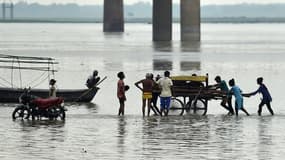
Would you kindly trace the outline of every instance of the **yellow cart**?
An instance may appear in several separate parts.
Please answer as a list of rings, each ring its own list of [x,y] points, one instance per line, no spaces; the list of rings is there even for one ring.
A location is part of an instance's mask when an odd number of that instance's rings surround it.
[[[171,78],[173,82],[172,95],[172,99],[169,114],[176,115],[183,115],[185,112],[193,114],[206,115],[208,108],[208,101],[214,99],[221,99],[224,97],[226,97],[226,93],[225,93],[210,86],[209,87],[208,80],[208,74],[204,75],[206,76],[175,76],[171,77]]]

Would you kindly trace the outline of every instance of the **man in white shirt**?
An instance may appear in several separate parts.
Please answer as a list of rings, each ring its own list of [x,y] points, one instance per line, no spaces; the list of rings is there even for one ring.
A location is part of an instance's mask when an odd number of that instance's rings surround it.
[[[172,90],[173,83],[171,79],[168,77],[170,77],[170,73],[169,71],[165,71],[164,74],[164,78],[159,79],[157,82],[161,89],[160,100],[161,110],[161,114],[164,113],[166,117],[167,116],[169,111],[170,105],[172,94]]]

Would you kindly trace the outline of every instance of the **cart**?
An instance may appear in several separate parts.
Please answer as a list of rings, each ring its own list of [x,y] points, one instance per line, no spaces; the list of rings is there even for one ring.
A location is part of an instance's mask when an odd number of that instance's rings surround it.
[[[169,112],[169,114],[176,115],[182,115],[186,112],[191,114],[206,115],[208,108],[208,102],[209,100],[226,98],[226,93],[217,89],[216,87],[210,86],[209,87],[208,80],[208,74],[204,75],[206,76],[175,76],[171,77],[172,81],[173,81],[172,96],[171,104]]]

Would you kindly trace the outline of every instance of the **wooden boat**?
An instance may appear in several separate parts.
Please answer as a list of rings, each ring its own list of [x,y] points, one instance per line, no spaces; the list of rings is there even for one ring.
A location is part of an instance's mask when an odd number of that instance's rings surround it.
[[[63,97],[65,102],[90,102],[94,97],[99,89],[98,87],[92,87],[94,88],[86,89],[58,89],[56,93],[57,95],[57,97]],[[6,88],[0,87],[0,103],[18,103],[20,95],[24,92],[24,89]],[[48,97],[49,91],[48,89],[31,89],[31,95],[32,95],[44,98]]]
[[[47,57],[36,57],[20,56],[16,56],[0,54],[0,69],[7,69],[11,70],[12,75],[14,71],[20,71],[25,70],[43,72],[49,74],[45,77],[40,77],[43,79],[38,79],[38,81],[42,82],[50,80],[50,76],[54,76],[54,73],[58,71],[54,69],[54,65],[59,63],[54,61],[55,59]],[[107,78],[105,77],[93,87],[88,89],[89,88],[83,89],[57,89],[56,93],[57,97],[63,97],[65,102],[90,102],[94,97],[99,89],[97,86],[104,80]],[[5,83],[9,85],[0,87],[0,103],[18,103],[18,99],[20,95],[25,91],[23,87],[16,87],[13,83],[13,79],[16,78],[12,76],[11,81],[5,79],[0,76],[0,80],[4,80],[1,84]],[[44,98],[48,97],[49,93],[49,89],[37,89],[33,85],[30,90],[32,95]],[[20,74],[20,80],[21,78],[21,72]]]

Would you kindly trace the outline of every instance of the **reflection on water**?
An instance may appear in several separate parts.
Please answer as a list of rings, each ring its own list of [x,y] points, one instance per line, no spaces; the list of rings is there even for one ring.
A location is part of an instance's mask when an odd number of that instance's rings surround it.
[[[107,38],[120,38],[118,39],[123,38],[124,34],[124,32],[103,32],[103,33],[106,39]]]
[[[87,107],[85,108],[95,111],[94,113],[97,113],[98,107],[98,105],[94,103],[90,102],[88,103],[78,103],[78,105],[85,106]]]
[[[161,60],[163,59],[155,60],[154,58],[153,63],[153,70],[156,71],[163,71],[167,70],[171,71],[173,68],[173,62],[168,60]]]
[[[52,120],[42,120],[38,121],[26,120],[28,121],[24,120],[15,120],[15,124],[16,123],[22,126],[24,130],[27,127],[39,128],[44,126],[45,127],[52,126],[53,128],[57,128],[64,127],[65,121],[59,120],[54,121]]]
[[[65,123],[64,121],[51,121],[44,120],[40,121],[15,121],[13,124],[20,127],[15,127],[14,133],[10,133],[13,138],[7,141],[11,142],[7,145],[8,152],[10,147],[15,155],[10,156],[11,159],[29,159],[33,157],[43,157],[48,155],[49,159],[56,159],[57,155],[53,154],[47,155],[56,151],[58,147],[57,146],[64,142],[66,137],[66,132],[64,127]],[[8,154],[4,152],[0,155],[5,155]]]
[[[189,41],[184,41],[180,42],[180,47],[182,52],[200,52],[201,50],[200,51],[201,47],[201,42]]]
[[[77,118],[81,117],[85,117],[85,118],[89,117],[93,114],[97,114],[99,109],[99,106],[96,104],[91,102],[89,103],[84,103],[73,102],[69,103],[65,103],[66,114],[67,118],[73,117]]]
[[[118,159],[233,159],[280,159],[284,153],[284,148],[283,144],[284,140],[282,130],[285,128],[281,124],[285,123],[285,116],[278,116],[274,117],[268,116],[263,117],[253,116],[248,117],[244,116],[239,117],[223,115],[215,115],[199,116],[191,115],[162,117],[158,116],[154,116],[142,118],[141,115],[127,115],[124,117],[119,117],[115,115],[102,115],[92,113],[92,107],[85,112],[86,116],[76,116],[82,114],[80,110],[71,106],[67,113],[71,113],[65,121],[12,121],[8,115],[12,110],[12,108],[0,108],[1,113],[7,115],[7,117],[2,117],[1,122],[0,143],[2,147],[0,151],[0,155],[14,159],[71,159],[75,158],[86,159]],[[52,154],[47,157],[47,152]],[[85,108],[84,104],[79,108]]]
[[[118,140],[117,147],[119,150],[118,152],[122,154],[123,155],[127,154],[126,153],[125,148],[126,134],[127,136],[126,126],[127,124],[125,123],[127,123],[125,119],[125,117],[119,117],[118,120],[118,137],[117,135]]]
[[[152,64],[154,72],[155,71],[162,71],[169,70],[169,71],[173,70],[173,56],[171,52],[172,52],[172,46],[173,44],[174,43],[165,41],[167,42],[162,41],[164,42],[153,42],[153,46],[156,52],[155,53],[153,56]]]
[[[152,42],[153,46],[153,48],[155,51],[164,52],[172,52],[173,50],[173,43],[170,41],[160,41],[162,42],[158,41],[160,42],[155,41],[157,42]]]
[[[270,126],[272,126],[272,118],[270,117],[265,117],[267,118],[261,117],[259,122],[258,123],[258,158],[264,160],[272,159],[270,152],[273,150],[275,150],[270,146],[274,145],[273,142],[273,137],[270,133]]]
[[[153,58],[153,70],[156,71],[170,70],[187,71],[191,71],[195,72],[201,70],[201,64],[200,60],[201,58],[200,47],[200,42],[180,42],[180,48],[182,52],[180,53],[176,53],[176,55],[174,55],[168,52],[173,52],[173,46],[176,42],[153,42],[153,45],[156,52],[154,53]],[[178,63],[178,66],[175,64]],[[178,67],[176,68],[173,67]]]
[[[62,160],[77,159],[208,159],[263,159],[284,159],[285,151],[284,143],[285,117],[283,91],[279,85],[283,84],[285,71],[284,56],[285,28],[284,24],[203,24],[202,44],[182,42],[175,40],[175,36],[179,35],[179,31],[175,31],[173,42],[154,43],[150,40],[151,34],[151,24],[130,24],[126,33],[116,34],[102,33],[102,24],[0,24],[0,35],[5,38],[0,39],[0,50],[12,55],[43,56],[49,55],[59,61],[59,71],[57,77],[59,88],[83,88],[87,77],[94,69],[99,70],[100,75],[109,77],[100,85],[100,89],[92,103],[77,103],[67,104],[66,121],[11,121],[11,114],[15,106],[14,104],[0,105],[0,159],[11,160],[22,159],[29,160],[46,159],[51,160],[58,159]],[[273,105],[276,116],[267,116],[267,112],[261,117],[256,115],[256,107],[259,102],[258,98],[245,99],[245,105],[252,116],[226,116],[224,111],[219,105],[220,101],[209,101],[208,116],[196,116],[192,115],[163,117],[155,116],[141,118],[141,93],[131,85],[149,72],[160,75],[162,70],[171,70],[171,75],[188,75],[195,72],[203,75],[207,73],[211,76],[208,83],[213,83],[214,75],[220,75],[227,80],[235,76],[244,92],[256,89],[256,77],[263,76],[274,97]],[[116,95],[117,71],[126,71],[126,83],[132,87],[127,93],[126,113],[124,117],[117,117],[118,103]]]
[[[122,61],[117,59],[119,61],[114,61],[112,62],[108,61],[104,61],[104,69],[107,70],[114,70],[115,68],[116,71],[120,71],[124,69],[123,66],[124,66]]]
[[[181,71],[194,71],[192,70],[196,71],[200,71],[201,69],[201,62],[193,61],[181,61],[180,63],[180,67]]]

